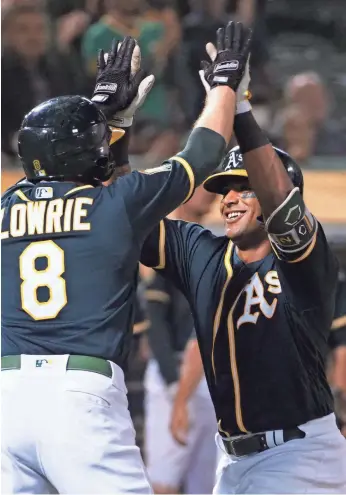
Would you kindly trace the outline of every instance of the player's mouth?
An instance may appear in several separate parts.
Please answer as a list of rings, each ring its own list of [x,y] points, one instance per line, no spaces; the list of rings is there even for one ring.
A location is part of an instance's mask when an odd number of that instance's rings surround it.
[[[225,218],[226,224],[231,224],[235,223],[241,219],[246,213],[246,211],[236,210],[238,211],[227,212],[229,213],[225,214]]]

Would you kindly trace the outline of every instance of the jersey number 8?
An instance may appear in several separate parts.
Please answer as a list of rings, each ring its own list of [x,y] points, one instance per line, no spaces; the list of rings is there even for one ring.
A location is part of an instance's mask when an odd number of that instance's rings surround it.
[[[33,242],[23,251],[19,258],[19,270],[22,281],[21,288],[21,299],[22,309],[35,320],[41,320],[54,319],[67,303],[66,286],[66,282],[61,276],[65,270],[65,265],[64,252],[54,241],[46,240],[48,241]],[[49,292],[49,297],[47,301],[41,302],[38,300],[37,293],[39,287],[47,287]],[[43,270],[36,270],[35,263],[38,258],[47,258],[47,267]]]

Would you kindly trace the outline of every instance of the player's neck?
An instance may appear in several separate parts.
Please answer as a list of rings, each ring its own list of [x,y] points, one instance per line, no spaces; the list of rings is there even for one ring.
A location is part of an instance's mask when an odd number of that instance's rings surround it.
[[[253,262],[258,261],[266,257],[271,251],[271,246],[269,241],[270,240],[266,239],[261,241],[258,245],[254,246],[250,246],[247,248],[242,246],[242,247],[236,246],[236,252],[239,258],[245,263],[249,263]]]

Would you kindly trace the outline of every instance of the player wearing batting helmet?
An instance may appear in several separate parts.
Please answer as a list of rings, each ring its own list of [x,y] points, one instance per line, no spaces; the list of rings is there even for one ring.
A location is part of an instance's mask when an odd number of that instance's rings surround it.
[[[186,149],[160,166],[142,173],[136,171],[104,187],[101,182],[109,179],[119,158],[119,148],[111,155],[112,135],[126,139],[136,110],[144,100],[153,83],[153,76],[146,77],[140,67],[140,49],[133,38],[126,37],[119,48],[115,42],[106,61],[102,50],[99,56],[97,83],[92,101],[80,96],[58,98],[42,103],[25,117],[19,133],[19,152],[27,178],[5,192],[1,202],[2,242],[2,369],[1,383],[2,413],[2,492],[10,493],[153,493],[136,443],[135,432],[129,415],[124,373],[132,339],[135,297],[138,280],[138,264],[142,245],[149,233],[161,219],[191,197],[194,190],[213,171],[215,160],[221,159],[232,134],[236,91],[246,68],[251,32],[239,25],[234,34],[232,48],[224,55],[222,75],[230,87],[215,87],[207,99],[205,108],[190,136]],[[111,133],[109,124],[126,128]]]
[[[225,225],[225,236],[217,237],[198,224],[164,219],[147,239],[143,247],[141,261],[148,266],[152,266],[181,289],[190,303],[205,372],[219,426],[218,444],[222,452],[214,493],[344,493],[346,489],[346,443],[337,427],[333,406],[333,399],[325,374],[325,360],[328,349],[328,338],[333,316],[338,266],[321,226],[304,203],[302,175],[297,164],[281,150],[274,149],[254,119],[249,101],[245,97],[250,77],[247,71],[238,89],[234,129],[239,145],[228,154],[221,169],[204,182],[206,189],[221,194],[220,211]],[[207,92],[214,83],[224,84],[222,56],[229,48],[229,26],[217,32],[217,48],[208,43],[207,50],[212,60],[204,65],[202,76]]]

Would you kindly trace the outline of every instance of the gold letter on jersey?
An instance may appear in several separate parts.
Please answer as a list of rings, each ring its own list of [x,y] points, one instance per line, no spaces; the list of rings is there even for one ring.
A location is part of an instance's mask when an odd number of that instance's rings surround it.
[[[75,204],[73,222],[73,230],[80,231],[90,230],[91,226],[90,227],[90,222],[82,222],[82,218],[87,216],[88,212],[85,208],[82,207],[85,205],[92,205],[93,203],[93,199],[91,198],[87,198],[80,197],[75,199]]]
[[[26,231],[26,204],[15,204],[11,209],[10,229],[12,237],[20,237],[24,235]]]
[[[2,231],[2,225],[5,211],[4,207],[3,209],[1,209],[1,239],[5,239],[9,237],[9,232],[7,231]]]

